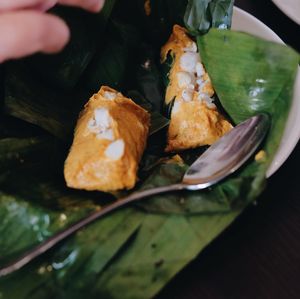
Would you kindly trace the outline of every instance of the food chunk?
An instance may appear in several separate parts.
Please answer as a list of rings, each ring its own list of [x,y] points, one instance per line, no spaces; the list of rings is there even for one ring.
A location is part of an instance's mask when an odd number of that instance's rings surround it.
[[[163,47],[161,51],[161,59],[162,63],[166,62],[169,56],[171,56],[172,62],[171,68],[168,75],[169,83],[166,89],[165,102],[166,105],[173,105],[170,116],[171,120],[168,132],[168,138],[166,152],[180,151],[205,145],[210,145],[231,129],[232,125],[221,115],[213,101],[214,90],[209,76],[201,62],[196,43],[189,37],[186,30],[178,25],[173,26],[173,32],[168,41]]]
[[[78,120],[74,135],[74,139],[68,156],[65,163],[64,173],[66,182],[69,187],[88,190],[111,191],[133,188],[137,180],[137,175],[138,165],[145,149],[149,130],[150,120],[150,116],[148,112],[136,104],[130,99],[125,97],[120,93],[104,85],[97,94],[93,95],[85,106]]]

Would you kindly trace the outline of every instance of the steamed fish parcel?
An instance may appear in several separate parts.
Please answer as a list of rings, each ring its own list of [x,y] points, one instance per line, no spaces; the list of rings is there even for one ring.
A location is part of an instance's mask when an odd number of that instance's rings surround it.
[[[173,32],[168,41],[163,47],[161,51],[161,62],[166,63],[171,57],[171,68],[168,75],[168,85],[166,89],[165,102],[166,105],[172,105],[172,109],[170,115],[171,120],[168,132],[168,137],[166,151],[168,152],[179,151],[191,148],[212,144],[232,128],[231,124],[221,115],[213,101],[214,90],[209,76],[200,60],[200,55],[198,51],[196,43],[189,37],[186,30],[178,25],[173,26]]]
[[[65,163],[64,174],[67,185],[72,188],[89,190],[110,191],[133,188],[137,180],[137,171],[139,163],[145,148],[149,130],[150,117],[147,111],[136,104],[130,99],[125,97],[120,93],[108,87],[102,87],[98,93],[92,96],[86,105],[79,118],[75,131],[73,143]]]

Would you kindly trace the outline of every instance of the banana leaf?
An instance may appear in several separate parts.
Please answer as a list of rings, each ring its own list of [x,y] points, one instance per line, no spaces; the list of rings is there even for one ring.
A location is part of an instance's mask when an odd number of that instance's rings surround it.
[[[163,111],[163,92],[162,77],[158,66],[159,56],[149,44],[145,44],[141,46],[139,52],[140,54],[138,58],[138,65],[135,76],[136,76],[136,84],[139,89],[146,99],[151,103],[153,107],[157,112],[162,113]]]
[[[234,0],[189,0],[185,13],[184,18],[185,25],[191,34],[196,35],[200,34],[204,34],[211,28],[229,29],[231,27],[231,23],[232,17]]]
[[[35,138],[6,138],[0,141],[1,180],[0,207],[0,216],[2,220],[0,227],[1,238],[0,243],[0,259],[2,263],[38,243],[87,214],[100,208],[103,201],[107,204],[111,200],[111,196],[99,193],[93,194],[86,192],[72,191],[66,188],[62,181],[59,157],[62,148],[54,143],[53,137],[37,137]],[[116,213],[90,226],[87,233],[80,232],[69,243],[49,254],[49,265],[45,264],[44,257],[41,261],[38,272],[32,272],[36,277],[32,280],[28,276],[27,286],[23,285],[24,281],[20,279],[20,288],[14,292],[9,285],[4,288],[0,287],[0,294],[7,294],[13,298],[31,297],[36,298],[51,296],[54,290],[58,290],[58,296],[63,295],[57,287],[57,279],[51,275],[58,270],[60,285],[65,287],[65,292],[70,294],[74,292],[79,299],[86,291],[87,285],[93,286],[93,281],[117,252],[125,245],[127,241],[139,228],[142,221],[142,214],[131,209],[127,209]],[[79,278],[82,274],[82,279],[78,280],[76,290],[71,282],[77,283],[75,277]],[[49,287],[45,288],[45,282]]]
[[[120,90],[122,89],[126,80],[127,70],[131,68],[132,61],[141,38],[140,37],[140,33],[137,28],[129,24],[121,23],[117,21],[112,21],[106,33],[107,37],[102,46],[105,45],[103,49],[98,50],[88,67],[83,76],[83,84],[91,93],[99,90],[99,86],[103,85],[107,85],[113,88]]]
[[[258,175],[260,170],[256,162],[254,166],[244,169],[233,176],[228,180],[217,185],[217,186],[201,192],[187,192],[175,193],[167,195],[154,196],[151,200],[139,203],[138,206],[149,212],[156,213],[168,213],[188,215],[197,214],[215,214],[229,212],[240,209],[248,205],[253,198],[252,189],[252,182]],[[150,189],[157,186],[163,186],[175,183],[179,183],[188,167],[186,163],[181,163],[171,160],[166,160],[154,169],[149,177],[145,179],[140,188],[141,190]],[[262,179],[260,189],[264,186],[263,177]]]
[[[127,241],[138,229],[142,220],[142,215],[136,211],[126,209],[102,220],[89,227],[88,231],[83,231],[70,240],[67,244],[53,250],[47,255],[30,265],[30,276],[27,269],[20,270],[16,279],[16,287],[12,288],[10,284],[2,280],[0,288],[1,295],[10,298],[51,298],[55,297],[66,298],[82,298],[88,288],[93,288],[97,278],[114,256],[125,246]],[[12,250],[15,252],[16,248],[21,248],[36,241],[40,241],[68,224],[74,216],[70,212],[65,215],[66,211],[42,210],[26,202],[22,203],[19,199],[1,194],[0,198],[1,216],[5,215],[6,223],[2,224],[1,233],[2,237],[1,246],[2,251]],[[14,235],[10,236],[13,228]]]
[[[158,112],[153,104],[145,98],[144,98],[142,94],[137,91],[132,90],[127,92],[127,96],[133,100],[136,103],[141,106],[150,113],[151,117],[150,123],[149,136],[154,136],[152,135],[156,133],[167,127],[169,123],[169,120],[163,116],[163,115]]]
[[[1,139],[7,137],[31,137],[40,135],[44,134],[43,130],[38,127],[34,125],[29,124],[24,121],[20,120],[20,119],[5,115],[1,115],[0,122],[0,137]]]
[[[172,194],[168,196],[151,198],[144,202],[113,213],[89,226],[14,274],[0,279],[0,298],[26,299],[81,298],[87,295],[91,298],[151,298],[187,264],[191,261],[216,237],[255,199],[265,186],[265,173],[275,153],[285,125],[291,101],[294,81],[299,59],[299,55],[289,48],[236,32],[212,30],[197,40],[202,59],[209,73],[223,106],[235,123],[259,112],[267,112],[272,118],[272,127],[262,148],[266,153],[266,158],[256,161],[253,157],[241,171],[213,188],[202,192]],[[1,175],[0,180],[0,265],[83,216],[115,199],[112,195],[99,192],[81,192],[66,188],[62,174],[64,159],[67,153],[67,146],[56,138],[41,131],[30,134],[31,128],[24,122],[10,124],[5,120],[0,127],[3,133],[0,140]],[[42,94],[36,77],[28,75],[19,80],[17,75],[13,85],[19,92],[14,92],[16,101],[22,103],[28,95],[30,105],[20,104],[11,114],[50,131],[52,124],[47,117],[61,123],[54,135],[63,137],[65,116],[72,118],[73,111],[79,113],[81,101],[68,96],[62,103],[55,95],[62,95],[61,90],[49,85]],[[163,154],[164,133],[162,129],[150,137],[147,150],[143,158],[139,182],[136,189],[143,189],[178,181],[195,157],[195,153],[182,153],[181,159]],[[266,81],[263,90],[256,90],[257,84],[262,84]],[[18,135],[18,130],[28,130],[25,135]],[[27,85],[31,79],[35,84]]]
[[[62,139],[68,138],[71,134],[78,112],[82,106],[88,95],[83,92],[78,92],[65,93],[52,87],[40,80],[35,74],[28,70],[28,64],[21,62],[17,63],[11,63],[6,66],[5,86],[4,105],[4,112],[8,115],[15,117],[40,127],[58,137]]]

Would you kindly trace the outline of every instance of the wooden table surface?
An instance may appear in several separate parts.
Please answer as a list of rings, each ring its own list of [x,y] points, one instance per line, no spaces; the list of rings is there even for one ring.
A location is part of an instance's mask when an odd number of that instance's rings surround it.
[[[239,217],[236,222],[216,240],[193,262],[169,283],[165,289],[155,299],[221,299],[225,298],[236,299],[286,299],[300,298],[300,142],[293,153],[276,174],[269,179],[266,190],[260,197],[257,205],[249,208]],[[274,31],[288,44],[300,51],[300,26],[289,19],[269,0],[236,0],[235,5],[251,13],[267,25]]]

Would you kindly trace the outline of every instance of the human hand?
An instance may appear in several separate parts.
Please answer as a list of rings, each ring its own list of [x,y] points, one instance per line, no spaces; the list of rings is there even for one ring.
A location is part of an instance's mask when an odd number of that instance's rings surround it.
[[[67,26],[64,21],[55,16],[45,13],[46,10],[58,3],[59,4],[77,6],[92,12],[98,12],[104,4],[104,0],[0,0],[0,63],[6,60],[23,57],[38,52],[51,53],[55,53],[59,51],[65,46],[69,39],[70,34]]]

